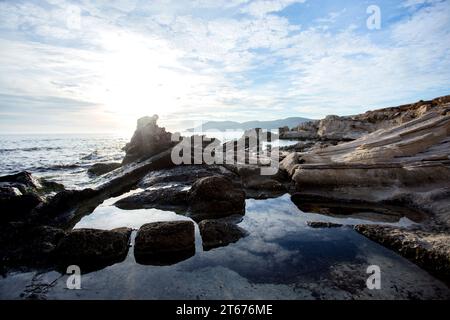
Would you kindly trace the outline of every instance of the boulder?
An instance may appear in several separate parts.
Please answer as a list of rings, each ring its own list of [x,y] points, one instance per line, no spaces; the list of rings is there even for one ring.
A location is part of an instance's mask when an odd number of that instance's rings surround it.
[[[245,210],[245,192],[241,189],[235,188],[231,180],[223,176],[211,176],[198,179],[192,186],[188,193],[189,209],[191,215],[194,220],[200,221],[206,218],[212,218],[223,217],[235,214],[243,214]]]
[[[131,140],[124,148],[126,154],[122,164],[125,165],[135,161],[147,159],[172,147],[174,144],[171,140],[171,133],[165,131],[165,128],[162,128],[157,125],[158,115],[140,118],[137,122],[137,128]]]
[[[144,209],[155,208],[163,210],[170,210],[172,211],[187,210],[187,196],[188,192],[183,184],[155,189],[149,189],[139,193],[131,195],[116,202],[114,206],[125,210]]]
[[[45,199],[51,196],[54,192],[64,190],[64,186],[60,184],[36,178],[29,172],[24,171],[19,173],[0,177],[0,221],[20,221],[29,217],[33,209],[44,203]]]
[[[43,200],[37,193],[33,192],[28,192],[24,194],[16,187],[9,186],[0,187],[0,222],[15,221],[20,221],[27,218],[31,211],[40,204]]]
[[[223,219],[218,219],[216,220],[204,220],[199,223],[199,228],[203,243],[203,247],[205,251],[210,250],[214,248],[225,246],[236,242],[247,235],[247,232],[234,223]]]
[[[373,132],[378,128],[374,124],[366,121],[361,121],[348,117],[341,117],[333,115],[330,115],[320,121],[318,128],[317,133],[322,139],[331,140],[336,140],[340,141],[344,140],[354,140],[364,135]]]
[[[110,163],[99,163],[95,164],[88,169],[88,174],[90,174],[92,176],[100,176],[107,173],[112,171],[120,167],[121,167],[121,163],[117,163],[114,162]]]
[[[3,267],[46,267],[51,266],[53,259],[53,255],[57,245],[61,239],[65,236],[65,232],[61,229],[56,228],[49,226],[29,226],[22,223],[8,223],[0,226],[0,261],[2,261]]]
[[[126,257],[128,250],[130,237],[132,229],[128,228],[120,228],[109,231],[93,229],[75,229],[69,232],[59,243],[55,251],[55,257],[58,265],[64,269],[70,265],[78,265],[83,273],[98,270],[110,265],[123,261]]]
[[[190,221],[171,221],[169,222],[159,222],[146,224],[141,227],[136,235],[134,252],[137,263],[148,265],[170,265],[187,259],[195,254],[195,233],[194,224]]]
[[[8,175],[0,177],[0,184],[4,184],[6,183],[10,185],[14,185],[15,187],[19,188],[22,193],[26,193],[31,189],[35,191],[42,188],[40,181],[36,178],[29,172],[25,171],[16,174]]]

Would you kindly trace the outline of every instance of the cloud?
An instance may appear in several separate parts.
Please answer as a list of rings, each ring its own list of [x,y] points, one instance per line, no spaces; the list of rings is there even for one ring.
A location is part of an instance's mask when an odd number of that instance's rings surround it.
[[[325,14],[311,13],[311,20],[307,28],[299,26],[302,21],[292,22],[290,5],[304,1],[235,0],[214,2],[203,0],[186,2],[158,0],[147,3],[132,0],[110,1],[78,1],[50,0],[46,6],[39,2],[0,2],[0,102],[2,109],[13,108],[11,96],[18,104],[21,96],[33,106],[35,113],[50,112],[45,106],[45,98],[50,106],[61,104],[60,118],[72,110],[94,117],[106,117],[119,126],[134,127],[136,117],[160,112],[162,122],[174,126],[189,119],[221,120],[275,119],[294,115],[318,118],[330,113],[349,114],[365,111],[370,108],[402,103],[443,93],[450,83],[450,6],[448,2],[426,1],[427,6],[413,6],[420,1],[405,1],[397,3],[407,7],[400,19],[384,22],[381,31],[370,31],[357,24],[359,17],[348,20],[347,27],[333,23],[342,15],[351,16],[351,10],[333,8]],[[313,10],[307,1],[301,9]],[[78,102],[89,106],[80,111]],[[75,22],[79,12],[79,29]],[[383,18],[390,14],[383,12]]]

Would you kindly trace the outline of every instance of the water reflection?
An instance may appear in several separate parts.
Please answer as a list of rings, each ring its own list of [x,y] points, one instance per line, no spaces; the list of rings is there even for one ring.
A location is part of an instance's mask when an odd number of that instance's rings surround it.
[[[415,265],[394,253],[354,232],[350,226],[330,229],[314,229],[307,226],[306,221],[326,221],[348,225],[359,223],[375,223],[358,218],[346,217],[342,218],[304,212],[291,202],[289,194],[276,199],[258,200],[247,200],[246,214],[238,225],[248,231],[248,236],[224,247],[203,251],[200,235],[196,225],[196,254],[186,260],[170,266],[150,266],[137,264],[131,247],[125,261],[83,276],[83,290],[75,292],[65,289],[65,278],[56,281],[54,287],[46,293],[46,298],[83,299],[109,298],[114,299],[330,299],[423,299],[450,298],[450,292],[446,286]],[[75,227],[110,229],[122,226],[137,228],[142,224],[154,221],[185,220],[189,218],[166,211],[153,209],[124,211],[112,206],[115,200],[102,204],[89,216],[84,217]],[[19,273],[0,280],[0,297],[18,297],[20,293],[19,287],[27,285],[27,276]],[[373,264],[379,265],[384,274],[382,290],[369,291],[365,286],[366,267]],[[52,272],[43,274],[47,282],[55,281],[56,275]],[[398,223],[413,223],[402,218]]]

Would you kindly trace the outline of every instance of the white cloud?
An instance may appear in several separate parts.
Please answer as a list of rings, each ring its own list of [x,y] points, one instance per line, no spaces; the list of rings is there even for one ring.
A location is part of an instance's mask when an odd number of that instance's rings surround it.
[[[92,113],[107,115],[130,127],[134,126],[136,117],[159,112],[162,120],[172,124],[187,119],[228,119],[232,120],[271,119],[294,115],[320,117],[329,113],[350,114],[364,111],[368,108],[404,101],[416,93],[443,87],[450,82],[450,7],[448,3],[440,2],[411,12],[409,17],[381,30],[383,41],[353,26],[343,30],[324,31],[319,24],[332,23],[343,11],[332,12],[314,27],[302,29],[285,18],[271,13],[280,11],[297,1],[252,1],[242,0],[213,2],[200,0],[182,4],[177,1],[158,0],[142,7],[138,1],[81,1],[81,28],[73,30],[67,26],[67,1],[51,0],[52,8],[44,10],[37,4],[0,2],[0,55],[0,94],[11,95],[60,97],[93,104]]]

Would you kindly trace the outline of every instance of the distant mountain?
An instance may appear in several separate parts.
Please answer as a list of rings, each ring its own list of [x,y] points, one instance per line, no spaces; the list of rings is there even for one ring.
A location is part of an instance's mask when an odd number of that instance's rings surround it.
[[[229,121],[211,121],[204,123],[202,127],[191,128],[186,130],[190,132],[194,131],[215,131],[238,130],[244,130],[256,128],[271,129],[277,129],[281,127],[287,126],[290,128],[297,126],[301,123],[306,122],[312,120],[307,118],[297,117],[290,117],[288,118],[269,121],[250,121],[239,123],[241,122]]]

